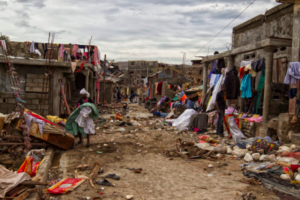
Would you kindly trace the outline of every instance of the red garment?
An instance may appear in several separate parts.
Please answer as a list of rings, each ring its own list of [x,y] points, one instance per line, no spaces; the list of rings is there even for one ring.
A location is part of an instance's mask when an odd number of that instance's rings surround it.
[[[245,74],[245,70],[244,72],[245,67],[245,66],[239,69],[239,78],[242,79]]]
[[[89,62],[83,62],[82,64],[81,62],[80,68],[75,72],[77,73],[81,71],[83,69],[84,65],[85,64]]]
[[[300,165],[297,165],[291,164],[291,170],[293,171],[297,171],[298,168],[300,168]]]
[[[159,82],[157,88],[158,94],[161,95],[162,91],[162,83],[164,82]]]
[[[187,97],[185,94],[182,98],[182,104],[186,103],[185,102],[185,100]]]
[[[170,101],[169,106],[171,109],[172,102],[171,103]]]
[[[28,112],[27,113],[36,118],[41,120],[45,121],[45,122],[55,126],[57,126],[57,125],[53,123],[50,121],[49,121],[46,119],[38,115]]]

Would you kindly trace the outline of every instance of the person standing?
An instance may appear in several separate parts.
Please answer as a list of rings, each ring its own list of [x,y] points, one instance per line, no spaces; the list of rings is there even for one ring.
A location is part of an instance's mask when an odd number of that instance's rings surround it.
[[[227,109],[226,100],[226,87],[223,83],[222,85],[221,87],[221,91],[217,93],[216,102],[216,104],[218,115],[217,131],[216,134],[222,137],[224,137],[223,123],[224,121],[225,109]]]
[[[90,99],[90,95],[85,89],[84,87],[80,92],[81,99],[78,102],[77,107],[79,107],[85,103],[92,103],[93,105],[93,102],[91,98]],[[82,135],[84,135],[80,133],[80,131],[78,131],[79,141],[77,144],[81,144],[83,142]],[[89,147],[90,145],[90,134],[86,133],[85,132],[87,139],[87,145],[85,146]],[[91,110],[87,111],[90,112],[90,111]]]

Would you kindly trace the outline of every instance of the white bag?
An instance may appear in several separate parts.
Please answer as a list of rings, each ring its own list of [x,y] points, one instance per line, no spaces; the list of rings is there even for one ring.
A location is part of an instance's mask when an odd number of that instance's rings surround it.
[[[174,121],[173,126],[185,126],[187,127],[189,125],[191,116],[195,114],[199,114],[193,109],[187,109],[175,120]]]

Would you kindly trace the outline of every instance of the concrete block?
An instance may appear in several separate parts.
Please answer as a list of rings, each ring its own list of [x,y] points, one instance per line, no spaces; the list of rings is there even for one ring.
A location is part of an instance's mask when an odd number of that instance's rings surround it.
[[[44,74],[39,74],[37,78],[40,79],[44,79]]]
[[[39,105],[38,105],[28,104],[30,105],[26,105],[26,108],[31,109],[29,110],[39,109]]]
[[[5,93],[7,92],[1,92],[0,95],[0,97],[4,98],[13,97],[13,94],[11,93],[7,93],[9,92]]]
[[[278,117],[278,121],[290,122],[289,121],[290,117],[288,113],[280,113]]]
[[[293,135],[292,133],[292,138],[291,139],[292,143],[296,145],[300,145],[300,133],[294,133]]]
[[[32,104],[40,104],[40,103],[39,99],[32,99],[31,103],[32,101]]]
[[[44,79],[35,79],[34,78],[33,83],[36,83],[43,84],[44,81],[45,86],[47,82],[45,78],[45,81],[42,80]],[[48,84],[49,86],[49,81]]]
[[[266,123],[257,123],[256,129],[255,136],[263,137],[267,136],[268,128],[268,124]]]
[[[28,104],[32,104],[32,101],[31,103],[32,99],[24,98],[22,99],[27,102],[25,103]]]
[[[36,97],[40,99],[42,99],[43,98],[48,100],[48,94],[44,95],[46,94],[38,93],[36,93]]]
[[[30,78],[35,79],[39,78],[39,74],[27,74],[27,78]]]
[[[15,104],[16,102],[15,98],[7,98],[6,101],[6,103],[11,104]]]
[[[25,96],[26,98],[31,99],[36,99],[37,98],[37,94],[35,93],[26,93]]]
[[[28,83],[32,83],[34,79],[33,78],[29,78],[27,77],[26,81],[26,85]]]

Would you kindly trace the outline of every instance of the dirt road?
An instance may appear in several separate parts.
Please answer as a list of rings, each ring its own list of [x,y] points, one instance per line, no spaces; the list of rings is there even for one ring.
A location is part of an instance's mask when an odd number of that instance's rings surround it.
[[[115,173],[121,177],[119,181],[108,179],[116,187],[106,187],[95,184],[97,192],[87,183],[85,183],[73,191],[64,195],[60,195],[59,199],[65,200],[72,199],[81,199],[84,197],[100,197],[104,199],[126,199],[126,195],[133,195],[135,199],[177,199],[197,200],[222,199],[239,199],[240,195],[248,192],[252,192],[256,194],[257,199],[278,199],[278,197],[272,192],[260,185],[254,186],[237,181],[243,177],[239,164],[243,163],[243,160],[232,160],[228,154],[225,159],[218,161],[211,161],[203,159],[191,160],[181,157],[175,157],[171,159],[163,154],[164,150],[174,148],[174,144],[177,138],[181,138],[186,141],[191,141],[198,142],[197,136],[189,134],[178,134],[178,131],[168,131],[164,128],[152,129],[144,129],[130,132],[122,132],[115,128],[114,131],[108,131],[111,126],[107,129],[100,128],[96,135],[92,136],[91,147],[87,148],[81,144],[72,150],[64,152],[59,152],[54,160],[53,166],[50,174],[61,171],[57,178],[70,177],[74,176],[74,169],[81,164],[87,164],[91,165],[96,161],[100,162],[104,170],[103,174],[98,175],[97,179],[101,179],[101,176],[111,173]],[[146,111],[141,107],[137,107],[137,112],[128,114],[129,117],[132,114],[138,117],[138,113],[145,113]],[[140,175],[129,168],[142,168]],[[82,171],[82,175],[89,176],[89,170]],[[133,127],[136,129],[146,127],[142,125],[138,127]],[[208,167],[209,163],[213,165],[213,169]],[[153,123],[151,127],[156,127]],[[143,121],[138,121],[142,124]]]

